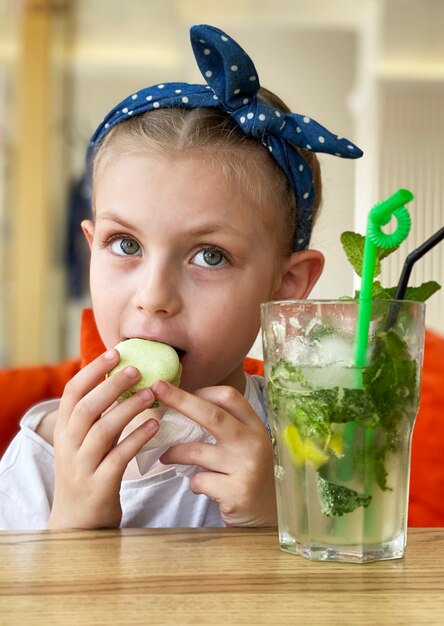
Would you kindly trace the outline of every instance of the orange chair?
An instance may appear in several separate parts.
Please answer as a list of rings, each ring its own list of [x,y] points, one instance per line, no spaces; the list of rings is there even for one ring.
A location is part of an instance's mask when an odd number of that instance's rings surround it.
[[[426,331],[424,365],[421,395],[421,404],[414,431],[412,446],[410,499],[409,506],[409,526],[423,527],[444,526],[444,337],[430,331]],[[11,440],[18,430],[20,418],[28,408],[39,401],[61,396],[66,382],[82,367],[105,350],[96,327],[92,311],[88,308],[83,312],[81,332],[81,358],[68,360],[60,364],[0,370],[0,397],[2,398],[0,410],[0,456]],[[263,374],[263,362],[246,357],[245,362],[245,371],[252,374]]]
[[[420,407],[414,429],[412,443],[410,494],[409,507],[409,526],[444,526],[444,337],[430,331],[426,331]]]

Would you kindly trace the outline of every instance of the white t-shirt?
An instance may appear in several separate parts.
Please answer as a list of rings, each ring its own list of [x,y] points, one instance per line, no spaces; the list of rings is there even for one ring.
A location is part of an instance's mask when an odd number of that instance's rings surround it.
[[[28,411],[22,419],[20,431],[11,443],[0,462],[0,530],[25,530],[46,529],[50,514],[54,491],[54,448],[36,433],[37,426],[45,416],[58,408],[59,400],[51,400],[37,405]],[[189,477],[177,474],[175,468],[168,468],[160,473],[122,482],[120,495],[123,515],[120,527],[140,528],[157,527],[224,527],[217,502],[202,494],[195,495],[189,487]],[[261,376],[247,376],[245,397],[263,422],[267,425],[264,396],[264,384]]]

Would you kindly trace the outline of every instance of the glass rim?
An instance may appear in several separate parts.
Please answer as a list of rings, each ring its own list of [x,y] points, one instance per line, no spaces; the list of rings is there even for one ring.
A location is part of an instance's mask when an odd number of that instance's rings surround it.
[[[302,305],[318,304],[341,305],[358,305],[361,303],[368,303],[377,304],[381,303],[386,304],[408,305],[412,306],[425,307],[426,303],[421,301],[402,299],[369,299],[363,300],[355,299],[298,299],[276,300],[271,300],[260,303],[261,308],[265,308],[275,306],[289,305],[293,304]]]

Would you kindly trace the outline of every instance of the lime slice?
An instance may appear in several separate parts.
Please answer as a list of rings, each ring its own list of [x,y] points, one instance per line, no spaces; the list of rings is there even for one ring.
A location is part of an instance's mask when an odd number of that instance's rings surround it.
[[[300,436],[298,428],[295,425],[291,424],[284,429],[283,434],[283,440],[285,443],[289,452],[294,465],[299,466],[303,465],[305,462],[305,453],[304,444]]]
[[[341,457],[343,453],[343,438],[341,433],[337,432],[331,434],[328,440],[328,447],[332,450],[336,457]]]
[[[308,439],[303,440],[300,435],[298,428],[294,424],[290,424],[283,430],[283,439],[286,445],[293,463],[297,467],[307,463],[313,465],[316,469],[328,461],[328,456],[312,441]]]
[[[304,445],[305,455],[306,459],[306,463],[309,463],[315,467],[316,469],[327,462],[329,458],[315,443],[310,440],[305,440]]]

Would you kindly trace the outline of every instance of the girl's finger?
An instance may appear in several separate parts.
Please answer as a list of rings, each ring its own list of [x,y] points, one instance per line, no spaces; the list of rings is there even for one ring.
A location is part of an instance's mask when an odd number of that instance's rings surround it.
[[[219,474],[214,472],[201,471],[195,473],[190,479],[190,487],[194,494],[203,494],[216,501],[221,505],[226,499],[226,495],[229,488],[229,482],[230,478],[223,474]]]
[[[139,378],[140,374],[137,369],[132,366],[128,366],[102,382],[90,391],[78,401],[70,416],[66,429],[72,442],[75,447],[80,447],[89,431],[93,425],[112,404],[114,404],[121,394],[135,384]]]
[[[162,463],[169,465],[195,465],[206,469],[215,472],[228,474],[232,473],[233,463],[229,449],[212,444],[208,444],[201,442],[193,442],[174,445],[163,454],[160,459]]]
[[[231,387],[223,386],[215,386],[200,389],[195,391],[195,395],[203,399],[218,405],[232,415],[238,420],[244,424],[253,428],[266,429],[261,419],[247,400],[242,394]]]
[[[236,419],[219,406],[209,402],[183,390],[165,381],[158,381],[152,387],[155,397],[167,406],[176,410],[199,424],[215,437],[218,442],[231,441],[233,438],[242,434],[243,425]]]
[[[112,369],[116,366],[120,359],[120,356],[117,350],[111,349],[101,355],[89,364],[80,370],[66,385],[61,400],[59,411],[58,421],[62,427],[66,427],[72,413],[79,400],[97,386]]]
[[[266,429],[248,402],[241,394],[231,387],[209,388],[215,390],[212,396],[212,402],[199,396],[204,391],[202,390],[195,394],[191,394],[165,381],[158,381],[152,387],[156,398],[168,406],[180,412],[199,424],[214,436],[218,442],[231,442],[243,436],[247,425],[255,424],[257,428]]]
[[[153,392],[149,389],[142,389],[129,398],[116,405],[98,420],[94,423],[84,439],[79,451],[83,462],[90,472],[95,471],[98,466],[109,452],[115,445],[121,435],[123,430],[131,421],[134,417],[149,408],[153,403],[155,398]]]
[[[122,476],[128,464],[140,450],[142,446],[146,444],[157,432],[159,428],[159,423],[154,419],[150,419],[142,424],[124,439],[107,454],[97,471],[104,474],[108,475],[110,479],[114,479],[116,473]]]

